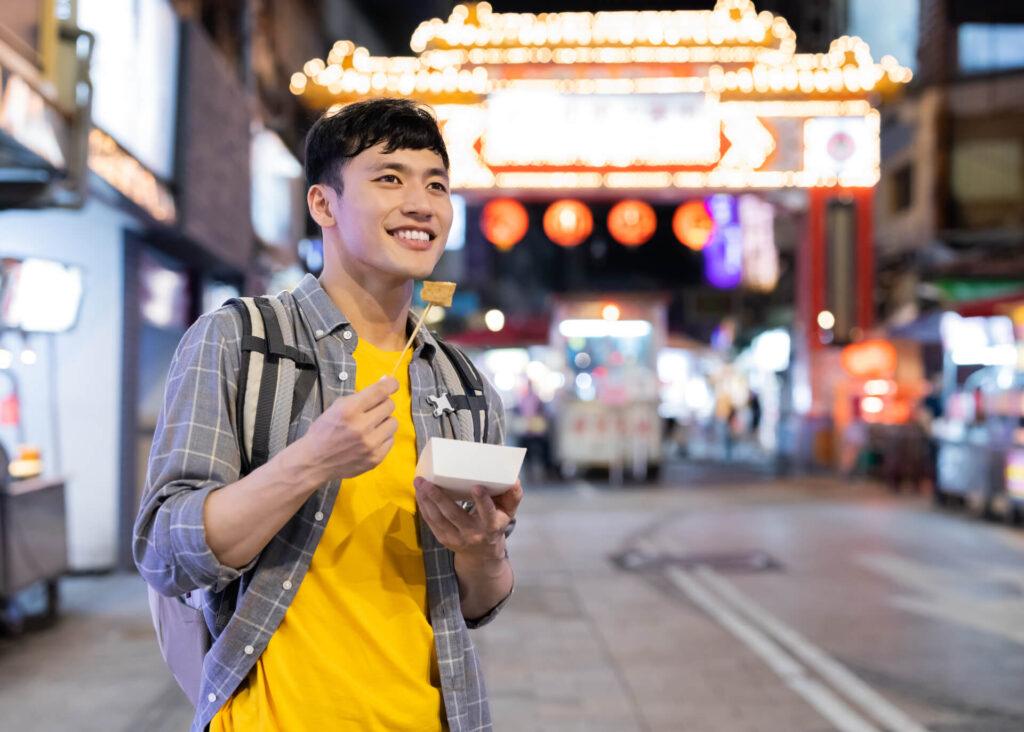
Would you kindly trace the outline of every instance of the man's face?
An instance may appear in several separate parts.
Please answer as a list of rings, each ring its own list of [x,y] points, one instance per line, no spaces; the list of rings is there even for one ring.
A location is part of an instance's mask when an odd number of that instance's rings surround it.
[[[372,272],[398,280],[421,279],[430,275],[443,252],[453,217],[448,178],[442,159],[434,151],[401,149],[386,154],[382,143],[358,154],[341,167],[343,190],[340,196],[330,188],[329,193],[336,223],[342,263],[368,274]]]

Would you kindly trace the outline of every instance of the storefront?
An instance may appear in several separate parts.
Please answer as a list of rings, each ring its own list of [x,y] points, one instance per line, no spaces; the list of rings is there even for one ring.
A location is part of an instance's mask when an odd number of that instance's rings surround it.
[[[74,320],[61,332],[35,335],[23,326],[7,326],[0,338],[0,369],[19,381],[20,408],[0,418],[0,437],[15,454],[24,443],[45,476],[66,475],[67,562],[73,571],[131,567],[131,531],[144,481],[146,463],[171,357],[181,335],[196,317],[253,284],[260,287],[287,256],[254,258],[257,230],[265,248],[289,249],[298,237],[297,204],[281,187],[297,177],[297,162],[284,166],[272,141],[261,135],[260,150],[267,177],[251,188],[253,111],[240,80],[227,70],[200,26],[179,20],[168,0],[121,3],[80,0],[62,25],[78,24],[91,42],[91,65],[84,66],[94,94],[84,129],[55,131],[47,123],[68,115],[23,113],[37,109],[39,98],[58,110],[60,89],[78,79],[79,66],[39,67],[28,88],[36,93],[27,105],[21,87],[10,87],[9,53],[0,54],[5,86],[0,102],[0,130],[45,152],[39,141],[53,140],[66,163],[56,180],[72,182],[76,138],[84,140],[82,178],[69,189],[82,193],[80,199],[43,200],[35,189],[31,199],[3,200],[1,256],[21,261],[38,260],[78,273],[82,293]],[[274,198],[280,205],[254,208],[256,198]],[[22,340],[36,356],[20,359]],[[51,84],[56,91],[48,102],[43,94]]]

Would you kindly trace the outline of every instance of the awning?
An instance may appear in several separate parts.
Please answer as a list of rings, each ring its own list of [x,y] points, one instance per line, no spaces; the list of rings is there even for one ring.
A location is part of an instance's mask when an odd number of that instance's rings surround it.
[[[549,341],[550,323],[547,317],[534,317],[525,319],[509,318],[502,330],[495,332],[482,328],[467,330],[461,332],[445,335],[446,340],[461,346],[476,348],[510,348],[547,345]]]

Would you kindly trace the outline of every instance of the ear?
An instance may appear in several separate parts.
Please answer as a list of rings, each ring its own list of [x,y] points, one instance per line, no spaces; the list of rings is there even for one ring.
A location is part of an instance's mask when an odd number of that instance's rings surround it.
[[[322,228],[333,227],[336,223],[331,202],[333,189],[322,184],[315,184],[307,190],[307,204],[309,212],[314,221]]]

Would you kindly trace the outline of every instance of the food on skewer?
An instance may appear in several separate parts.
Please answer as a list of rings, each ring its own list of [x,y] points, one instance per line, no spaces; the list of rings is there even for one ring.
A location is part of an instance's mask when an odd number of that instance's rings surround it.
[[[390,375],[394,376],[405,355],[431,308],[435,305],[450,308],[457,285],[453,282],[424,281],[421,293],[421,297],[427,305],[422,312],[406,344],[398,358]]]

